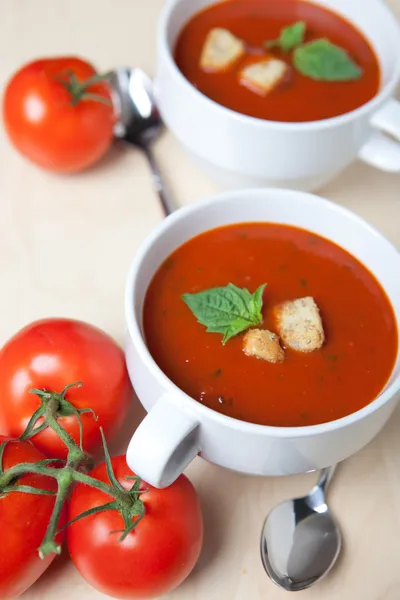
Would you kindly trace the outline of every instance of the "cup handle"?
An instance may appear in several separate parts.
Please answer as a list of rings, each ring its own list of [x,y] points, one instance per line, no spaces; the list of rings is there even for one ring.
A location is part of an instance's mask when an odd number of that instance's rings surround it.
[[[165,488],[175,481],[200,450],[199,437],[199,422],[178,405],[173,396],[165,394],[157,402],[136,430],[129,444],[126,457],[128,465],[133,471],[147,482],[158,488]]]
[[[394,99],[390,99],[384,106],[373,115],[370,124],[375,130],[367,141],[360,150],[358,157],[365,162],[384,171],[396,173],[400,172],[400,143],[388,137],[385,133],[390,135],[400,140],[400,103]]]
[[[383,107],[374,114],[371,120],[371,124],[373,127],[389,134],[400,140],[400,102],[392,98],[383,105]]]

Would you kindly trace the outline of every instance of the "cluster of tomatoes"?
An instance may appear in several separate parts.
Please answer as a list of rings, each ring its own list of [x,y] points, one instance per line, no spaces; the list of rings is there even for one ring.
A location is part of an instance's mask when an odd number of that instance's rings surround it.
[[[68,383],[81,381],[84,385],[68,389],[66,399],[77,409],[91,408],[97,416],[97,421],[90,412],[82,414],[83,450],[93,456],[98,455],[102,447],[100,426],[109,440],[117,435],[132,399],[132,391],[122,350],[106,333],[86,323],[67,319],[50,319],[32,323],[6,342],[0,353],[0,443],[10,438],[0,459],[0,475],[19,463],[33,463],[50,458],[66,459],[66,447],[53,430],[47,427],[34,435],[29,441],[18,440],[40,404],[38,396],[29,392],[33,389],[61,391]],[[145,516],[122,542],[119,533],[124,527],[123,517],[117,510],[106,510],[83,518],[67,527],[65,533],[66,543],[71,559],[86,581],[103,593],[116,598],[152,598],[166,593],[181,583],[191,571],[199,555],[202,542],[202,518],[197,494],[189,480],[183,476],[167,489],[159,490],[143,483],[145,491],[141,497],[145,507]],[[0,598],[14,598],[22,593],[35,582],[51,563],[54,555],[41,559],[38,553],[53,511],[55,496],[15,491],[0,491]],[[103,491],[78,482],[73,489],[59,522],[59,527],[87,511],[113,500]],[[20,476],[14,484],[56,493],[57,480],[38,474],[27,474]],[[80,440],[78,417],[72,414],[59,417],[58,422],[78,445]],[[123,455],[112,459],[113,470],[119,483],[127,488],[127,477],[135,475],[129,470]],[[95,467],[88,475],[109,484],[105,462]],[[63,531],[59,536],[62,543]]]
[[[101,427],[108,442],[117,435],[126,416],[132,393],[122,350],[107,334],[85,323],[64,319],[51,319],[31,324],[8,341],[0,352],[0,477],[16,465],[56,458],[66,460],[68,453],[67,447],[54,430],[37,422],[40,429],[28,442],[19,439],[40,404],[40,398],[29,391],[33,389],[60,392],[69,384],[82,381],[83,386],[68,388],[66,399],[77,409],[92,409],[81,414],[83,449],[87,455],[98,456],[102,450]],[[141,497],[145,510],[144,517],[124,539],[118,534],[126,523],[118,510],[105,510],[78,520],[59,533],[57,541],[65,539],[71,559],[84,578],[95,588],[115,598],[148,598],[162,595],[182,583],[196,562],[202,545],[202,517],[196,492],[187,478],[182,475],[173,485],[162,491],[143,483],[146,490]],[[90,167],[106,153],[112,143],[115,115],[107,75],[99,75],[88,62],[73,57],[34,61],[22,67],[11,79],[5,89],[3,104],[3,118],[7,134],[15,147],[29,160],[48,170],[71,173]],[[20,491],[0,490],[0,598],[13,598],[20,595],[38,579],[54,558],[54,554],[41,559],[38,553],[54,510],[57,480],[37,473],[21,475],[14,483]],[[87,511],[112,501],[103,490],[79,483],[74,487],[58,522],[59,527]],[[76,413],[58,416],[58,422],[78,445],[81,431]],[[111,460],[115,476],[124,489],[128,486],[127,477],[133,476],[122,455]],[[88,474],[93,478],[110,484],[105,463],[101,463]]]

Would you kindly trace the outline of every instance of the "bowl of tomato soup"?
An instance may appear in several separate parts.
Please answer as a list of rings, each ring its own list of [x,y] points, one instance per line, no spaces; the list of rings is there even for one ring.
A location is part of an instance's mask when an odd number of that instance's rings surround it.
[[[345,0],[224,0],[176,0],[166,4],[159,22],[155,88],[161,115],[169,128],[201,167],[225,187],[277,186],[311,191],[321,187],[357,157],[388,171],[400,171],[400,146],[374,129],[398,134],[400,110],[392,97],[400,74],[400,31],[396,20],[381,0],[349,2]]]
[[[134,260],[126,286],[127,366],[137,395],[149,413],[131,439],[127,455],[128,464],[146,480],[159,487],[170,484],[197,454],[216,464],[245,473],[261,475],[288,475],[325,467],[348,457],[369,442],[382,428],[397,404],[400,381],[398,338],[400,307],[400,254],[383,236],[350,211],[313,195],[287,190],[251,190],[226,193],[182,209],[166,219],[145,241]]]

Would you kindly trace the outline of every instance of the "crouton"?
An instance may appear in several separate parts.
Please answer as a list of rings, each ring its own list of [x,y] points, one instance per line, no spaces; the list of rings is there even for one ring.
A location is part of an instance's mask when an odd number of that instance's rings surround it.
[[[240,83],[255,92],[263,96],[265,96],[278,86],[288,71],[288,65],[283,61],[273,58],[268,58],[248,65],[240,73]]]
[[[239,39],[226,29],[220,28],[214,28],[209,33],[205,41],[200,58],[200,67],[206,71],[217,72],[226,70],[236,62],[245,52],[245,45],[243,41]]]
[[[312,297],[305,297],[285,302],[275,307],[274,312],[277,323],[277,328],[280,336],[285,346],[301,352],[311,352],[318,349],[323,345],[325,338],[322,322],[318,306]]]
[[[258,329],[250,329],[245,335],[243,341],[243,351],[248,356],[254,356],[260,359],[273,363],[283,362],[284,358],[284,352],[279,343],[279,337],[271,331]]]

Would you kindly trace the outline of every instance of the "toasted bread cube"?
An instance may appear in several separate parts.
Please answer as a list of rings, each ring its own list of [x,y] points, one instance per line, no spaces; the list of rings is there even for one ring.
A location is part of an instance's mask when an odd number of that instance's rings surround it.
[[[200,58],[200,67],[204,70],[214,72],[225,71],[237,61],[245,52],[245,45],[243,41],[239,39],[226,29],[220,28],[214,28],[209,33],[205,41]]]
[[[284,358],[284,352],[279,343],[279,337],[271,331],[258,329],[250,329],[245,335],[243,341],[243,351],[248,356],[254,356],[260,359],[273,363],[283,362]]]
[[[323,326],[318,306],[312,297],[305,297],[285,302],[277,306],[274,311],[277,322],[277,328],[280,336],[285,346],[301,352],[311,352],[322,347],[325,340]]]
[[[240,73],[240,83],[255,92],[263,96],[265,96],[278,86],[288,71],[288,65],[283,61],[273,58],[268,58],[254,63],[253,63],[245,67]]]

